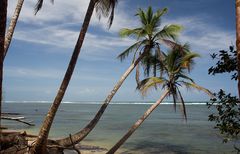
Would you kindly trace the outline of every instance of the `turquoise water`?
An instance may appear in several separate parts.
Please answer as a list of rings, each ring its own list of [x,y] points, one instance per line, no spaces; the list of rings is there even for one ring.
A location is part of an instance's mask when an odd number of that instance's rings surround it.
[[[207,120],[210,112],[206,105],[201,105],[197,104],[191,105],[187,105],[188,120],[186,124],[182,118],[182,114],[179,110],[175,113],[172,105],[166,104],[161,104],[151,115],[120,149],[121,153],[151,153],[155,154],[162,153],[170,154],[175,153],[187,153],[191,154],[200,153],[204,154],[209,153],[217,154],[232,153],[233,149],[232,144],[222,144],[222,140],[217,131],[213,129],[213,124]],[[120,104],[110,104],[104,115],[99,123],[89,136],[85,140],[85,142],[106,148],[110,148],[129,128],[144,112],[151,105],[147,104],[131,104],[127,102],[120,102]],[[87,102],[85,103],[65,103],[61,105],[50,133],[50,137],[58,137],[67,136],[76,132],[91,120],[101,105],[94,102]],[[26,103],[4,103],[3,110],[5,112],[15,112],[20,113],[27,118],[34,121],[36,125],[35,127],[31,127],[21,124],[13,122],[3,121],[1,122],[6,126],[13,129],[23,129],[36,134],[46,112],[47,113],[50,103],[40,103],[28,102]]]

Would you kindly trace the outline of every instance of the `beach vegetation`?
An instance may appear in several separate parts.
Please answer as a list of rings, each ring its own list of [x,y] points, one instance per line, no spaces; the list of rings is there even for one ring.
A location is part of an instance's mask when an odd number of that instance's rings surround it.
[[[187,119],[186,109],[185,106],[185,102],[181,93],[181,87],[183,86],[189,89],[196,89],[202,91],[206,93],[212,97],[212,93],[207,89],[196,84],[193,79],[188,76],[188,74],[193,67],[194,59],[199,56],[198,54],[190,51],[188,45],[182,45],[184,46],[179,46],[168,52],[164,57],[162,62],[162,57],[157,59],[159,64],[163,65],[163,75],[155,77],[149,77],[141,81],[137,87],[137,88],[144,97],[151,88],[157,89],[159,88],[163,90],[161,97],[152,105],[147,110],[131,127],[125,135],[108,151],[108,154],[111,154],[118,150],[120,147],[134,132],[154,110],[166,97],[172,97],[174,102],[174,108],[176,108],[176,103],[178,102],[180,103],[182,112],[186,121]]]
[[[223,140],[224,143],[229,142],[233,142],[234,146],[234,149],[239,152],[240,152],[239,144],[240,122],[240,107],[239,105],[240,103],[238,98],[230,93],[227,94],[223,89],[220,89],[218,93],[214,94],[215,98],[211,99],[207,104],[209,108],[214,109],[215,109],[213,113],[208,116],[208,120],[216,123],[217,124],[213,127],[216,129],[222,134]],[[234,48],[234,46],[230,46],[228,51],[226,50],[221,50],[217,53],[213,53],[211,56],[213,60],[217,60],[216,64],[208,69],[209,74],[212,75],[227,73],[231,75],[231,79],[233,80],[237,80],[237,52]]]

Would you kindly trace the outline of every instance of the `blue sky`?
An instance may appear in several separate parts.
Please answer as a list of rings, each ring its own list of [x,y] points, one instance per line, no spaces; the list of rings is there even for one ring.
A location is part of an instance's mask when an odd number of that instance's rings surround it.
[[[166,7],[170,10],[162,19],[162,25],[171,24],[179,24],[185,27],[179,38],[182,43],[188,42],[191,46],[192,50],[201,54],[201,57],[196,62],[195,68],[191,74],[191,76],[198,84],[207,88],[214,92],[221,88],[236,95],[237,90],[235,81],[231,81],[228,75],[209,76],[207,72],[208,68],[214,64],[210,57],[210,53],[216,52],[222,49],[228,49],[229,45],[235,44],[235,16],[234,0],[162,0],[140,0],[136,1],[128,0],[119,0],[116,10],[113,24],[110,30],[107,29],[107,19],[102,18],[100,22],[94,14],[91,22],[74,74],[64,99],[66,101],[81,101],[88,100],[92,101],[96,100],[100,101],[104,99],[130,64],[131,57],[122,63],[116,59],[117,55],[136,40],[129,38],[124,39],[119,37],[118,33],[121,28],[131,27],[135,27],[139,24],[135,15],[137,8],[146,8],[153,5],[154,10]],[[21,100],[53,100],[65,72],[83,20],[89,0],[76,0],[60,1],[56,0],[53,6],[48,0],[46,0],[42,10],[34,17],[33,10],[36,0],[32,1],[25,1],[8,55],[5,60],[4,68],[4,100],[8,101]],[[140,93],[135,90],[136,86],[134,78],[134,73],[131,74],[113,100],[117,101],[136,100],[143,100]],[[186,100],[208,100],[208,96],[198,91],[190,91],[182,89],[183,94]],[[152,91],[144,100],[156,100],[161,95],[161,91]],[[12,15],[16,4],[15,0],[10,0],[8,10],[8,20]]]

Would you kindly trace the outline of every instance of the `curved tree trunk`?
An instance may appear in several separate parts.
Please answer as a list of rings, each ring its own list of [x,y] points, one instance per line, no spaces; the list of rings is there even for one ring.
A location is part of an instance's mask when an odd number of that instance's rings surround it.
[[[16,5],[15,11],[12,17],[7,33],[5,37],[4,48],[4,59],[8,51],[8,49],[10,45],[14,31],[18,20],[18,18],[20,14],[20,12],[22,8],[24,1],[25,0],[18,0],[17,7]]]
[[[69,83],[75,67],[78,57],[81,48],[85,37],[91,17],[92,16],[95,5],[95,0],[90,0],[90,1],[80,33],[76,44],[74,50],[69,64],[63,80],[61,85],[56,96],[52,105],[49,110],[47,115],[42,125],[37,139],[35,144],[31,150],[31,153],[46,153],[46,144],[49,132],[56,113],[61,102],[64,96],[64,95]]]
[[[0,127],[1,127],[1,123],[2,107],[2,88],[3,72],[3,63],[4,47],[4,43],[6,28],[7,13],[7,9],[8,1],[6,0],[0,0]],[[2,134],[1,132],[1,129],[0,130],[0,138]]]
[[[72,135],[72,141],[71,140],[69,137],[68,137],[61,139],[57,140],[58,143],[63,146],[71,146],[73,141],[74,144],[76,144],[82,140],[91,132],[98,122],[103,114],[108,105],[112,99],[113,97],[121,86],[125,80],[128,76],[138,64],[147,52],[149,50],[147,50],[141,54],[137,60],[130,66],[122,76],[113,89],[109,94],[103,103],[103,104],[95,116],[83,129],[76,133],[77,134]]]
[[[236,0],[236,39],[237,55],[237,62],[238,64],[237,63],[238,69],[238,88],[239,100],[240,98],[240,0]]]
[[[166,90],[163,94],[160,99],[156,101],[157,102],[153,104],[141,117],[128,131],[109,151],[105,154],[112,154],[116,152],[120,147],[135,131],[144,121],[151,113],[164,99],[167,96],[169,92],[169,90]]]

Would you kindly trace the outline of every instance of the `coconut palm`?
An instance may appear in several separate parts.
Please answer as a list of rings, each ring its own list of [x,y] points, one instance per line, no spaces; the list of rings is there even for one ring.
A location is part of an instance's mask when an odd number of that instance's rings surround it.
[[[141,24],[141,26],[137,28],[131,29],[122,29],[120,32],[120,36],[124,37],[131,36],[135,37],[138,41],[135,43],[118,56],[119,60],[124,60],[132,51],[136,53],[133,55],[137,55],[137,52],[143,52],[138,58],[134,58],[133,62],[123,75],[122,75],[120,79],[114,87],[107,96],[105,100],[97,113],[93,119],[81,130],[73,135],[72,136],[72,142],[70,136],[56,141],[61,145],[66,146],[71,146],[73,140],[73,143],[77,143],[84,139],[93,129],[96,125],[100,119],[108,105],[111,101],[113,97],[121,86],[127,77],[144,57],[148,56],[151,52],[156,50],[160,50],[160,45],[162,40],[169,39],[175,40],[182,27],[178,25],[168,25],[160,29],[160,22],[161,16],[167,12],[166,8],[157,10],[154,14],[150,6],[146,12],[141,9],[139,9],[136,15],[138,16]],[[171,42],[171,40],[165,40]]]
[[[240,0],[236,0],[236,40],[237,54],[238,70],[238,89],[239,99],[240,97]]]
[[[40,130],[38,137],[32,149],[31,148],[31,153],[46,153],[46,147],[48,135],[52,124],[56,113],[61,102],[63,98],[69,83],[73,73],[78,57],[80,53],[81,49],[89,24],[92,15],[95,7],[99,17],[102,15],[105,17],[109,17],[109,28],[111,25],[113,20],[114,14],[114,9],[117,2],[117,0],[90,0],[89,4],[80,33],[73,52],[71,59],[59,89],[52,105],[49,110],[41,127]],[[43,2],[43,0],[39,0],[36,7],[36,12],[40,9],[41,9]]]
[[[134,132],[143,122],[151,113],[164,99],[166,97],[172,96],[175,104],[175,100],[179,100],[182,105],[182,108],[185,119],[186,117],[186,111],[183,97],[182,96],[180,89],[181,86],[185,86],[188,88],[194,88],[205,92],[211,96],[212,96],[211,92],[208,90],[196,84],[191,78],[187,76],[187,73],[190,67],[193,63],[193,59],[198,56],[198,54],[190,52],[183,52],[177,49],[174,49],[167,54],[164,59],[165,59],[163,63],[164,65],[164,69],[165,75],[158,77],[150,77],[145,79],[140,82],[138,87],[137,88],[141,91],[142,95],[146,95],[147,91],[152,87],[161,86],[164,90],[160,99],[155,102],[140,118],[116,144],[106,153],[109,154],[113,154]]]
[[[4,59],[6,55],[11,42],[14,31],[18,20],[18,18],[20,14],[24,1],[25,0],[18,0],[17,5],[15,9],[15,11],[13,15],[10,23],[9,26],[8,30],[5,37],[4,50],[5,48],[4,55]]]
[[[0,3],[0,132],[1,130],[1,122],[2,106],[2,87],[3,71],[3,65],[4,49],[4,41],[6,29],[7,12],[7,7],[8,1],[6,0],[1,0]],[[1,131],[0,134],[1,136]]]

